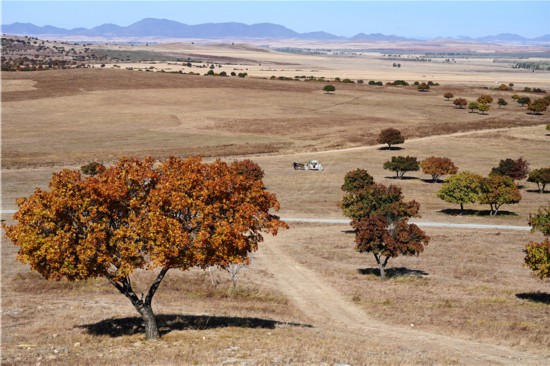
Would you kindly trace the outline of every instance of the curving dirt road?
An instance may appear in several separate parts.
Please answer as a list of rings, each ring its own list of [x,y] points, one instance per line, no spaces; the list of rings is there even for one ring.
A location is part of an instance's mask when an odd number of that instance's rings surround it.
[[[456,360],[461,364],[474,365],[537,365],[550,364],[550,357],[535,355],[519,351],[506,347],[465,340],[448,336],[426,332],[410,328],[403,328],[385,324],[368,317],[363,310],[353,303],[347,300],[335,289],[329,285],[315,273],[297,262],[280,246],[275,238],[266,238],[266,242],[258,253],[255,260],[257,265],[270,271],[278,283],[278,288],[290,298],[302,312],[308,316],[315,327],[342,331],[349,334],[354,343],[362,344],[361,338],[356,337],[384,339],[384,343],[396,345],[405,354],[415,355],[422,354],[427,356],[431,353],[443,353]]]

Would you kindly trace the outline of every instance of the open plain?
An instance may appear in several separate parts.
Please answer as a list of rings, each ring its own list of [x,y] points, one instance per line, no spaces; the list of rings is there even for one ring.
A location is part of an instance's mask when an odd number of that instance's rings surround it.
[[[196,44],[191,42],[154,45],[146,50],[169,56],[171,61],[131,61],[79,69],[32,72],[2,72],[2,210],[16,210],[15,198],[30,195],[36,187],[46,188],[52,173],[96,161],[108,164],[123,156],[157,157],[201,155],[208,159],[254,159],[264,170],[266,187],[278,195],[282,218],[344,219],[337,205],[342,196],[341,185],[346,172],[359,168],[367,169],[377,182],[401,185],[406,199],[416,199],[421,205],[419,222],[470,223],[526,226],[530,214],[549,202],[550,193],[538,194],[535,185],[521,180],[521,203],[504,206],[497,217],[488,217],[488,206],[468,205],[466,214],[457,216],[457,207],[435,197],[441,184],[427,182],[430,177],[420,172],[407,173],[409,179],[397,180],[381,166],[394,155],[450,157],[460,169],[486,175],[502,159],[524,157],[532,169],[548,166],[550,154],[549,113],[534,116],[512,99],[512,94],[539,96],[523,92],[524,87],[550,89],[550,73],[513,69],[510,62],[484,57],[463,57],[450,64],[441,57],[428,62],[404,61],[394,68],[395,59],[357,45],[347,45],[346,50],[320,53],[285,53],[249,45]],[[390,260],[390,279],[382,283],[375,273],[373,257],[356,253],[348,224],[290,223],[290,228],[273,238],[267,238],[239,279],[237,290],[229,292],[229,275],[222,271],[170,271],[153,302],[163,335],[159,342],[145,342],[137,312],[104,278],[82,283],[48,282],[15,260],[17,248],[2,238],[2,364],[81,365],[112,364],[329,364],[532,364],[550,364],[550,290],[548,282],[537,280],[523,264],[525,244],[541,238],[540,234],[514,230],[424,228],[432,240],[420,257],[401,257]],[[502,109],[494,104],[486,115],[457,108],[442,96],[446,91],[470,101],[485,93],[509,101]],[[387,150],[376,144],[377,134],[385,127],[399,128],[408,139],[399,149]],[[292,163],[317,159],[327,168],[322,172],[292,170]],[[312,75],[330,80],[337,90],[329,95],[321,90],[326,83],[294,77]],[[215,72],[247,72],[247,78],[204,75],[215,62]],[[411,86],[370,86],[367,81],[407,80]],[[419,92],[413,81],[439,83],[427,92]],[[135,283],[148,283],[152,275],[139,271],[133,277]],[[173,58],[208,60],[190,66]],[[501,84],[514,84],[514,91],[493,90]],[[447,45],[446,52],[477,52]],[[117,52],[128,51],[122,46],[112,46]],[[355,83],[334,82],[336,77]],[[1,217],[10,224],[10,213]]]

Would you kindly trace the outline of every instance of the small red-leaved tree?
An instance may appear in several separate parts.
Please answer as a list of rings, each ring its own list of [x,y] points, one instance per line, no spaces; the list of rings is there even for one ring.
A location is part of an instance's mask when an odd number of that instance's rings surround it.
[[[405,139],[402,135],[400,130],[393,128],[388,128],[381,131],[378,137],[377,142],[383,144],[387,144],[389,149],[391,149],[392,145],[395,145],[404,143]]]
[[[452,161],[451,159],[443,157],[436,157],[432,156],[425,159],[420,163],[423,173],[428,174],[432,176],[432,182],[436,182],[443,175],[450,175],[458,173],[458,169]]]
[[[507,176],[515,180],[519,180],[523,179],[527,177],[529,173],[529,162],[520,157],[516,160],[509,158],[500,161],[498,166],[491,169],[490,175],[494,175]]]
[[[402,255],[417,255],[423,251],[424,246],[428,244],[430,238],[416,225],[407,223],[410,217],[418,217],[419,205],[416,201],[405,202],[400,188],[393,185],[387,187],[381,184],[373,183],[355,191],[346,192],[340,205],[345,215],[353,219],[351,224],[355,231],[356,250],[362,253],[372,253],[378,265],[382,280],[385,280],[385,268],[390,258]]]
[[[352,227],[356,230],[356,249],[362,253],[373,253],[379,268],[382,280],[385,280],[385,268],[390,258],[402,255],[418,255],[424,250],[424,246],[428,244],[429,238],[417,225],[407,223],[406,219],[395,221],[388,220],[386,216],[381,214],[368,217],[352,223]]]
[[[468,104],[467,100],[463,98],[456,98],[453,102],[453,103],[457,108],[462,109]]]
[[[152,306],[152,299],[169,269],[186,270],[195,266],[204,268],[214,265],[224,267],[231,263],[246,261],[249,253],[256,250],[264,231],[275,235],[278,229],[287,226],[271,213],[271,209],[278,210],[279,204],[275,196],[264,189],[262,181],[239,174],[239,163],[228,164],[218,161],[205,165],[200,158],[170,158],[156,166],[153,159],[125,158],[94,176],[82,177],[79,171],[64,170],[54,175],[46,192],[38,188],[30,197],[18,200],[19,210],[13,217],[19,223],[5,227],[6,235],[19,249],[18,259],[48,279],[73,281],[99,277],[104,277],[130,301],[143,318],[147,339],[157,339],[159,334]],[[157,270],[157,275],[145,297],[139,297],[133,289],[130,276],[135,269]]]

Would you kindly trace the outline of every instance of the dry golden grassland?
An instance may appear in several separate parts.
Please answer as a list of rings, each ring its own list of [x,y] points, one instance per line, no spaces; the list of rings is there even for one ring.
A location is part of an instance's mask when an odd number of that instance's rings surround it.
[[[399,79],[441,82],[424,94],[411,87],[370,87],[366,85],[336,84],[336,93],[328,95],[321,91],[322,83],[198,76],[110,69],[64,70],[33,73],[2,73],[2,209],[16,209],[15,198],[31,194],[35,187],[46,188],[52,173],[65,167],[74,168],[93,160],[109,163],[124,155],[163,157],[196,154],[220,159],[252,158],[264,168],[266,187],[280,198],[282,217],[343,219],[337,206],[345,173],[356,168],[366,168],[379,183],[401,185],[406,198],[421,202],[421,221],[526,225],[529,214],[550,201],[549,194],[534,193],[534,183],[520,182],[523,199],[518,205],[503,205],[501,216],[489,217],[485,206],[467,205],[467,214],[456,215],[457,207],[435,197],[441,184],[427,182],[428,176],[417,171],[406,174],[409,179],[397,180],[381,165],[395,155],[450,157],[460,169],[485,175],[502,159],[524,157],[533,169],[549,165],[550,143],[544,126],[549,115],[532,116],[511,99],[512,92],[486,90],[497,80],[550,89],[549,75],[517,72],[481,60],[466,65],[429,65],[419,62],[396,71],[378,58],[365,60],[351,57],[318,57],[271,53],[248,47],[189,46],[187,52],[254,60],[250,64],[236,65],[257,77],[310,74],[311,69],[327,77],[352,77],[390,81]],[[391,259],[394,276],[383,284],[374,273],[374,258],[355,252],[349,225],[291,224],[289,229],[266,241],[252,261],[251,267],[241,270],[237,290],[230,292],[229,274],[219,270],[212,273],[219,283],[214,287],[209,272],[194,270],[184,273],[170,270],[153,303],[163,335],[159,342],[145,342],[136,310],[107,281],[100,279],[81,283],[47,282],[15,260],[17,248],[2,239],[2,365],[145,364],[389,364],[547,364],[550,360],[550,293],[547,282],[536,280],[522,263],[525,243],[542,238],[526,231],[425,228],[432,241],[419,257]],[[505,98],[510,104],[501,110],[494,106],[486,116],[455,108],[442,95],[448,91],[472,101],[483,93]],[[401,129],[408,140],[397,150],[384,150],[374,144],[380,130],[391,126]],[[291,163],[319,159],[326,168],[323,172],[294,171]],[[151,281],[151,274],[138,271],[133,278],[137,285]],[[181,52],[181,45],[154,46],[169,52]]]
[[[549,351],[544,345],[549,343],[550,296],[547,291],[547,284],[534,280],[527,268],[523,266],[523,250],[525,243],[531,240],[541,240],[542,236],[529,233],[498,230],[477,230],[424,228],[432,240],[420,257],[401,257],[389,260],[390,279],[385,282],[380,281],[375,260],[371,254],[360,254],[354,250],[354,235],[348,225],[332,225],[294,224],[292,230],[273,240],[301,264],[316,271],[330,284],[344,293],[348,299],[364,309],[369,316],[390,324],[472,339],[515,347],[535,353]]]

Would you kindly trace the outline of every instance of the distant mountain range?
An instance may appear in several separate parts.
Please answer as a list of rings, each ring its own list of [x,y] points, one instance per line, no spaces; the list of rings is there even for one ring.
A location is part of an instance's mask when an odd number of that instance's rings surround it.
[[[261,39],[291,39],[314,40],[393,41],[419,41],[414,39],[392,35],[360,33],[350,38],[338,36],[321,31],[317,32],[299,33],[280,25],[269,23],[264,23],[249,25],[235,22],[221,23],[210,23],[195,25],[190,25],[166,19],[147,18],[125,27],[112,24],[104,24],[90,29],[84,28],[65,29],[47,25],[42,27],[29,23],[15,23],[7,25],[2,25],[2,33],[15,35],[44,36],[100,37],[107,38],[117,38],[124,37],[128,38],[149,37],[206,39],[233,38],[244,39],[248,38]],[[504,43],[519,43],[550,42],[550,34],[530,39],[514,34],[505,33],[496,35],[477,38],[465,37],[445,38],[467,42]]]

